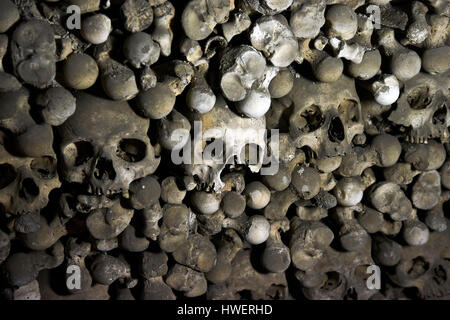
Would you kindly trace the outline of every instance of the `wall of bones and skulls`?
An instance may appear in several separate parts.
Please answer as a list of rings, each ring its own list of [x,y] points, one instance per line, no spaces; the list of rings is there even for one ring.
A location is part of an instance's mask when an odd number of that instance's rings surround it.
[[[450,299],[450,134],[450,3],[445,0],[169,0],[0,0],[0,294],[5,299],[393,299]],[[214,146],[213,159],[190,161]],[[268,174],[262,172],[270,163],[278,169]],[[176,163],[173,156],[182,154],[183,162]]]

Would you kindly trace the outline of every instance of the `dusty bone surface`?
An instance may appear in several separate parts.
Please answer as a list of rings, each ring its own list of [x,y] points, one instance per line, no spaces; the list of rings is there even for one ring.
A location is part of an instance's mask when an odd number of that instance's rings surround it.
[[[399,1],[379,0],[123,0],[111,1],[89,0],[0,0],[0,300],[66,300],[283,299],[367,300],[372,299],[450,299],[450,3],[442,0]],[[368,287],[369,266],[380,267],[381,287]],[[66,270],[80,269],[80,288],[68,287]],[[67,10],[68,4],[80,7],[79,30]]]

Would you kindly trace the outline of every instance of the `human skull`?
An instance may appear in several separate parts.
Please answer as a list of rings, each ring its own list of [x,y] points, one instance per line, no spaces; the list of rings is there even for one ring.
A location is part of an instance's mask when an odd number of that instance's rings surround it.
[[[407,137],[410,142],[422,142],[432,138],[439,138],[444,142],[448,141],[449,137],[449,133],[448,128],[450,124],[449,96],[448,95],[450,72],[447,72],[439,76],[432,76],[427,74],[421,73],[415,77],[405,82],[404,91],[397,102],[397,108],[390,115],[388,119],[398,125],[406,127],[409,131],[407,131]]]
[[[450,229],[443,232],[431,232],[429,241],[424,245],[403,247],[403,252],[401,261],[395,266],[395,273],[389,275],[390,279],[396,284],[404,288],[409,288],[413,287],[417,288],[419,294],[422,299],[436,299],[449,294],[450,290],[450,264],[449,260],[450,256]]]
[[[60,147],[62,158],[62,178],[69,182],[87,184],[90,192],[98,195],[107,194],[114,194],[128,190],[129,185],[132,181],[154,173],[160,162],[156,156],[147,134],[149,126],[149,120],[142,118],[135,114],[126,102],[118,102],[107,100],[84,93],[78,93],[77,98],[77,105],[76,112],[58,129],[62,139]]]
[[[19,157],[10,153],[5,144],[5,138],[2,133],[0,136],[0,206],[4,209],[7,214],[16,215],[35,213],[47,205],[50,191],[60,186],[60,182],[58,178],[56,155],[52,152],[46,155],[39,157]]]
[[[249,299],[256,300],[281,299],[279,300],[289,299],[288,286],[286,277],[284,273],[264,273],[254,268],[251,259],[251,250],[239,250],[231,263],[231,273],[229,277],[224,283],[210,285],[207,293],[208,299],[236,299],[243,298],[243,293],[248,293]]]
[[[363,134],[363,126],[360,101],[355,88],[354,80],[343,75],[339,80],[330,83],[314,82],[303,77],[299,77],[295,80],[293,89],[289,95],[294,105],[294,110],[290,117],[290,134],[297,148],[308,146],[317,154],[318,158],[329,157],[346,154],[351,150],[352,141],[356,134]]]
[[[378,291],[369,289],[367,285],[367,278],[371,275],[367,273],[368,267],[374,264],[371,254],[370,245],[366,245],[362,250],[350,252],[345,252],[337,251],[329,246],[323,251],[323,255],[316,265],[304,271],[299,270],[296,274],[296,277],[304,287],[303,292],[308,299],[317,300],[346,300],[350,299],[367,300]]]
[[[256,118],[246,118],[240,117],[232,111],[224,104],[217,104],[212,110],[204,114],[195,113],[192,118],[194,129],[196,124],[201,123],[201,132],[194,132],[199,136],[194,136],[194,141],[192,145],[194,159],[203,159],[201,164],[195,161],[191,164],[185,165],[187,174],[198,178],[204,186],[212,188],[218,193],[224,186],[220,176],[227,164],[233,165],[236,158],[244,162],[243,156],[247,146],[258,146],[258,157],[248,165],[249,169],[253,172],[259,172],[262,166],[266,150],[265,131],[266,126],[265,117]],[[207,142],[214,140],[223,145],[222,152],[224,153],[210,159],[205,156],[208,147]]]

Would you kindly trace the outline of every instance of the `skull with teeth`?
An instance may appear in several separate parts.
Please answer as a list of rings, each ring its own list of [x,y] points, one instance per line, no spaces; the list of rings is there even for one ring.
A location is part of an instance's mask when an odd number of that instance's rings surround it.
[[[0,135],[0,205],[7,214],[15,215],[19,215],[31,213],[37,213],[41,209],[47,205],[50,191],[60,186],[60,182],[58,178],[56,155],[51,151],[48,155],[44,155],[39,157],[19,157],[9,152],[5,145],[5,138],[3,134]]]
[[[88,191],[97,195],[122,193],[127,191],[130,183],[135,180],[153,173],[160,163],[160,159],[156,156],[147,134],[149,127],[149,120],[137,116],[126,102],[116,102],[107,100],[84,93],[78,93],[77,98],[77,105],[76,112],[59,128],[62,142],[60,146],[62,157],[62,178],[69,182],[87,184]]]
[[[193,177],[208,189],[213,188],[216,192],[220,192],[224,186],[220,176],[222,172],[227,165],[244,164],[248,159],[248,167],[253,172],[259,172],[262,167],[266,150],[265,131],[265,117],[255,118],[244,118],[239,116],[229,109],[225,104],[217,103],[215,107],[210,111],[204,114],[195,113],[192,118],[193,122],[201,123],[201,131],[194,133],[200,135],[194,138],[194,142],[192,146],[194,162],[186,165],[186,173]],[[220,150],[221,154],[216,154],[211,158],[207,156],[212,149]],[[246,153],[250,150],[254,151],[246,161]],[[257,151],[251,148],[254,147],[258,147]],[[255,155],[254,159],[251,155]],[[237,163],[233,162],[237,159]]]
[[[352,141],[355,136],[363,133],[363,126],[361,114],[361,107],[359,98],[356,92],[354,80],[342,75],[339,80],[330,83],[314,82],[304,78],[300,77],[295,80],[293,89],[289,96],[294,105],[294,110],[290,117],[290,133],[297,148],[301,148],[307,146],[315,152],[318,158],[329,157],[346,154],[351,151]]]
[[[398,125],[406,127],[408,131],[406,136],[407,140],[413,143],[423,143],[432,138],[440,138],[443,142],[447,142],[449,138],[450,115],[448,90],[449,88],[450,71],[438,76],[433,76],[422,73],[406,82],[404,91],[397,102],[397,108],[389,115],[389,120]]]

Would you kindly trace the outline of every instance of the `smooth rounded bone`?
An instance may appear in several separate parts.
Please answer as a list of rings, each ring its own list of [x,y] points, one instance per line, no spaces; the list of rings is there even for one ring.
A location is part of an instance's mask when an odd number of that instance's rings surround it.
[[[450,69],[450,46],[443,46],[444,47],[426,49],[422,55],[422,61],[423,69],[427,72],[431,74],[436,74],[443,73]]]
[[[44,94],[39,96],[37,100],[37,104],[44,108],[40,111],[45,122],[50,125],[54,126],[58,126],[62,124],[75,112],[76,108],[76,100],[70,92],[62,87],[56,87],[48,89]]]
[[[236,218],[243,214],[246,207],[246,201],[245,197],[238,193],[234,191],[228,191],[224,196],[222,200],[222,207],[225,214],[227,216],[230,218]]]
[[[359,178],[343,178],[339,181],[334,189],[334,193],[336,197],[337,201],[339,205],[348,207],[357,205],[361,201],[363,197],[363,189],[362,184]]]
[[[343,40],[348,40],[352,39],[355,35],[357,31],[358,24],[357,17],[356,13],[348,6],[340,4],[336,4],[328,8],[325,15],[326,20],[328,24],[328,34],[331,36],[335,36],[339,37]]]
[[[81,33],[84,39],[89,42],[93,44],[100,44],[106,42],[112,30],[111,24],[111,20],[106,16],[102,14],[97,14],[83,19],[81,26]]]
[[[420,58],[418,54],[414,51],[406,48],[401,45],[395,38],[394,30],[390,29],[383,29],[378,32],[380,40],[379,39],[380,44],[384,49],[387,56],[391,57],[391,61],[390,65],[392,74],[394,74],[398,80],[403,81],[408,80],[412,78],[420,72],[422,63]]]
[[[158,61],[160,53],[160,48],[158,44],[154,42],[152,38],[149,34],[142,32],[137,32],[127,37],[124,43],[124,47],[123,48],[125,56],[133,67],[137,68],[141,68],[143,66],[149,66],[153,64]]]
[[[172,110],[175,104],[176,97],[167,84],[161,83],[157,83],[156,86],[146,91],[142,91],[137,95],[136,99],[136,103],[139,109],[145,117],[152,119],[160,119],[168,115]]]
[[[0,7],[0,33],[4,33],[21,18],[20,17],[19,11],[14,3],[10,0],[5,0],[1,2]]]
[[[99,72],[98,65],[94,59],[88,55],[84,54],[74,53],[69,56],[64,63],[64,80],[66,84],[70,87],[74,89],[81,90],[87,89],[96,83]]]
[[[319,174],[316,169],[309,167],[298,167],[292,174],[292,184],[299,196],[304,199],[308,200],[314,197],[319,193],[320,189],[320,179]]]
[[[397,79],[394,75],[383,75],[379,81],[373,82],[370,88],[371,92],[372,92],[376,102],[383,106],[392,104],[396,102],[400,96],[400,85]]]
[[[262,209],[267,206],[270,200],[270,191],[265,185],[258,181],[257,181],[247,184],[243,193],[247,198],[247,206],[252,209]]]
[[[266,243],[266,247],[261,257],[263,266],[270,272],[279,273],[283,272],[290,266],[291,262],[290,250],[281,240],[280,232],[284,232],[288,231],[289,227],[289,222],[287,218],[277,221],[272,222],[270,232],[269,238]]]

